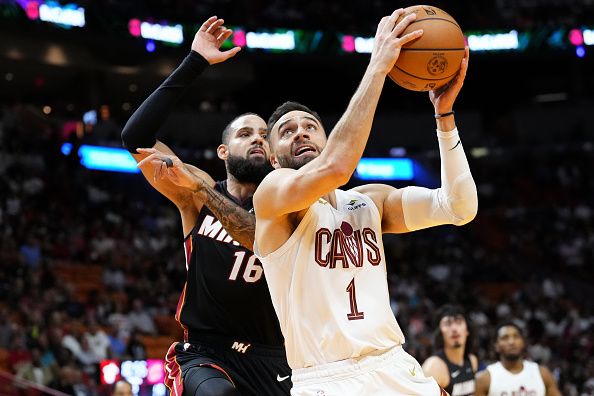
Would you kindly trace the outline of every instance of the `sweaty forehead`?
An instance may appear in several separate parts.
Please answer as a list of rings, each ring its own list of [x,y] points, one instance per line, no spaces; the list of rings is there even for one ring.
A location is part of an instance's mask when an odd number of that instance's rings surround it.
[[[252,128],[258,130],[262,129],[266,129],[266,124],[264,120],[260,117],[255,115],[245,115],[247,116],[240,117],[234,121],[231,125],[232,130],[236,131],[242,128],[247,128],[245,127]]]
[[[301,119],[306,118],[316,120],[316,124],[318,122],[315,117],[311,114],[307,112],[300,110],[294,110],[287,113],[280,117],[273,127],[273,129],[278,129],[280,125],[288,121],[292,121],[299,122]]]
[[[516,327],[512,326],[504,326],[499,329],[497,336],[500,338],[506,336],[516,335],[520,335],[520,333]]]

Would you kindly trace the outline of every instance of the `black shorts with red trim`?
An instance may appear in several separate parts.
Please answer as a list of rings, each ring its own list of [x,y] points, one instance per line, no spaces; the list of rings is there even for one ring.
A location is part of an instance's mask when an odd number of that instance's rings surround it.
[[[222,372],[225,377],[231,381],[242,395],[283,396],[290,395],[291,383],[291,370],[287,363],[285,350],[281,348],[250,344],[242,341],[209,336],[208,339],[204,338],[199,342],[186,343],[178,342],[171,345],[166,357],[166,377],[165,382],[173,396],[182,396],[184,388],[183,377],[191,368],[202,367],[216,368],[219,372],[207,371],[218,376]]]

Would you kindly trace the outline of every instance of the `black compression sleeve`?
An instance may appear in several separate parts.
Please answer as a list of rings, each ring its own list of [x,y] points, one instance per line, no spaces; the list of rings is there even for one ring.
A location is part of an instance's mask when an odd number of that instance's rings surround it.
[[[156,141],[156,135],[158,130],[166,120],[170,112],[185,90],[208,66],[208,62],[200,55],[196,51],[191,51],[189,55],[184,59],[176,70],[143,102],[130,118],[124,127],[121,134],[123,145],[132,153],[137,153],[135,148],[148,147],[153,147]]]

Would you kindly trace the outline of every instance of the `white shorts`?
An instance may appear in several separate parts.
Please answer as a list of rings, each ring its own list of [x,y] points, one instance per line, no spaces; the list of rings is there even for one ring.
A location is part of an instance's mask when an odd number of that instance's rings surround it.
[[[359,358],[345,360],[308,368],[293,370],[292,375],[293,387],[291,391],[291,396],[359,396],[366,395],[381,396],[385,395],[418,396],[441,396],[441,389],[433,378],[425,376],[419,363],[400,346],[391,349],[379,355],[369,355]]]

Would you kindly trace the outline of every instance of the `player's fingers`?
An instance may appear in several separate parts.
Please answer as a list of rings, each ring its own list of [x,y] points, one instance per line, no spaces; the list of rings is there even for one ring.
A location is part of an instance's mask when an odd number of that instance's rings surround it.
[[[154,166],[153,181],[156,182],[157,182],[158,178],[158,173],[161,166],[161,164]]]
[[[405,30],[408,25],[416,19],[416,15],[415,13],[411,13],[411,14],[406,15],[401,21],[397,23],[392,31],[392,34],[396,36],[400,36],[401,33]]]
[[[161,165],[158,167],[156,168],[158,169],[157,174],[157,181],[162,179],[163,177],[164,171],[167,169],[166,164],[164,161],[161,161]]]
[[[217,16],[212,16],[206,20],[201,26],[199,30],[199,31],[206,32],[209,27],[217,18]]]
[[[411,41],[417,39],[422,36],[424,30],[420,29],[419,29],[405,35],[399,38],[399,45],[402,46]]]
[[[456,76],[452,82],[451,86],[452,85],[456,86],[457,88],[461,88],[465,79],[468,67],[469,55],[469,51],[468,47],[465,47],[465,53],[464,57],[461,62],[460,68]]]
[[[155,148],[138,148],[136,149],[138,152],[147,153],[153,153],[157,151]]]
[[[464,57],[462,61],[461,67],[465,69],[465,73],[468,67],[470,54],[469,47],[467,46],[465,46],[465,52]]]
[[[231,29],[225,29],[225,31],[218,36],[217,39],[220,44],[224,43],[232,34],[233,33]]]
[[[237,46],[229,50],[225,51],[222,52],[223,55],[225,60],[230,58],[236,55],[241,49],[242,48]]]
[[[376,35],[382,31],[384,31],[383,30],[389,19],[389,16],[383,16],[378,25],[376,32]]]
[[[218,19],[212,23],[205,32],[210,33],[212,34],[215,31],[221,26],[223,25],[224,21],[223,19]]]
[[[404,8],[400,8],[395,10],[394,10],[391,15],[388,16],[382,28],[387,33],[393,30],[395,26],[397,21],[404,12]]]
[[[157,159],[158,154],[154,153],[152,154],[151,154],[140,161],[138,162],[137,167],[141,167],[146,164],[153,161],[156,157]]]
[[[219,27],[210,33],[215,37],[216,38],[217,38],[224,32],[226,28],[223,26],[221,26]]]

